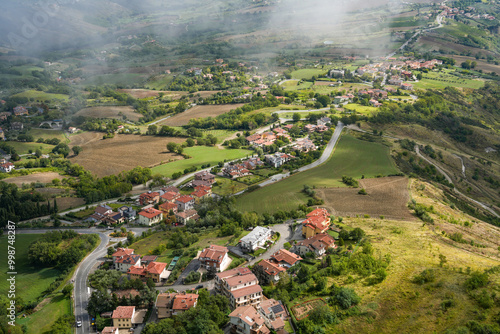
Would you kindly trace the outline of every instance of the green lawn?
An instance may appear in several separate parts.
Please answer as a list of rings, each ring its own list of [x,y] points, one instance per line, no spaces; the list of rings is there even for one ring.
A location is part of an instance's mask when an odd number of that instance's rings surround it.
[[[48,93],[41,91],[31,90],[27,90],[29,91],[24,91],[24,92],[13,95],[13,97],[26,97],[30,99],[32,98],[36,101],[59,100],[68,100],[69,96],[65,94],[58,94]]]
[[[252,154],[252,151],[240,149],[219,149],[216,147],[197,146],[193,147],[189,147],[185,148],[184,153],[192,157],[193,158],[180,160],[164,164],[153,168],[153,174],[158,173],[166,176],[170,176],[174,173],[193,166],[199,167],[204,164],[209,164],[212,166],[221,161],[228,160],[232,160],[242,158]]]
[[[17,234],[15,246],[16,248],[16,289],[17,296],[21,297],[24,301],[35,301],[41,294],[59,276],[60,271],[55,269],[45,268],[41,269],[32,267],[28,261],[28,245],[40,237],[40,235],[24,234]],[[8,289],[7,274],[8,269],[7,264],[7,258],[8,242],[7,235],[0,236],[0,253],[3,257],[0,263],[0,293],[5,294]]]
[[[344,109],[347,111],[351,111],[365,115],[367,115],[371,116],[373,113],[378,112],[378,108],[370,106],[365,106],[358,104],[354,103],[350,103],[346,105],[345,104]]]
[[[26,142],[8,141],[7,143],[11,146],[15,148],[16,152],[19,154],[28,154],[30,149],[34,152],[38,149],[40,148],[43,154],[44,153],[50,153],[55,146],[54,145],[38,143],[34,142]]]
[[[381,144],[359,140],[349,135],[344,135],[340,140],[336,149],[330,160],[318,167],[308,171],[296,174],[282,181],[243,195],[237,199],[236,205],[242,211],[254,211],[260,213],[271,213],[281,210],[287,210],[296,209],[299,204],[304,204],[308,198],[301,190],[305,184],[318,187],[340,187],[344,186],[340,179],[344,174],[358,179],[363,175],[368,178],[384,175],[394,174],[398,172],[389,155],[389,149]]]
[[[292,72],[292,79],[310,79],[314,76],[319,77],[319,76],[323,76],[329,71],[326,69],[317,69],[313,68],[315,69],[300,69],[296,71]]]
[[[216,179],[217,183],[213,188],[213,192],[216,194],[223,196],[231,195],[247,188],[247,185],[244,184],[240,182],[226,178],[218,177]]]
[[[47,333],[55,322],[59,318],[64,315],[70,315],[72,311],[70,299],[64,298],[62,294],[57,294],[51,301],[40,310],[30,315],[25,318],[21,318],[15,322],[19,325],[26,325],[28,329],[27,333],[34,334],[43,333]]]
[[[57,138],[61,140],[61,142],[67,142],[68,140],[64,134],[64,132],[59,130],[38,129],[30,129],[29,134],[33,136],[35,140],[35,141],[39,138],[48,139]]]

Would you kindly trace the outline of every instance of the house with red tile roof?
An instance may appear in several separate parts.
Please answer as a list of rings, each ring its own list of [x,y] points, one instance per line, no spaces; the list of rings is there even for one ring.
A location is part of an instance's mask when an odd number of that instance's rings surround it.
[[[139,195],[139,201],[140,205],[144,205],[155,204],[159,202],[160,198],[160,194],[158,192],[154,192],[148,191],[150,192],[143,193]]]
[[[307,219],[303,222],[302,233],[305,238],[308,238],[320,233],[325,233],[328,229],[330,225],[331,221],[329,214],[327,210],[323,208],[318,208],[313,211],[307,215]]]
[[[101,334],[119,334],[119,328],[115,327],[111,327],[107,326],[109,327],[104,327],[102,331],[101,330]]]
[[[195,200],[194,198],[188,195],[183,195],[176,199],[175,202],[176,203],[178,207],[178,211],[184,211],[189,210],[194,208]]]
[[[184,292],[180,293],[159,293],[156,299],[155,304],[156,314],[158,319],[170,318],[172,315],[176,315],[185,311],[197,305],[198,295],[196,294],[188,294]]]
[[[176,199],[180,197],[181,195],[181,194],[177,192],[169,191],[170,192],[165,192],[164,194],[160,196],[160,201],[163,202],[169,202],[174,203]]]
[[[167,266],[167,263],[160,262],[156,262],[152,261],[146,266],[135,266],[130,268],[127,272],[130,275],[130,279],[146,279],[150,278],[156,283],[160,283],[162,279],[167,279],[170,273],[166,270]]]
[[[199,185],[200,186],[195,186],[194,189],[196,191],[202,190],[207,191],[210,195],[212,192],[212,188],[211,186]]]
[[[129,255],[134,254],[134,249],[122,248],[118,248],[112,255],[113,263],[115,263],[117,259],[118,259],[126,255]]]
[[[207,171],[202,171],[195,174],[195,180],[198,180],[208,182],[209,184],[213,184],[215,181],[215,175],[214,175]]]
[[[201,190],[196,190],[189,195],[195,199],[195,203],[199,203],[202,199],[210,197],[210,195],[208,191],[199,189]]]
[[[154,224],[159,223],[163,218],[163,212],[159,210],[157,210],[153,208],[149,208],[138,213],[138,223],[142,225],[145,225],[150,226]]]
[[[257,277],[247,268],[237,268],[216,274],[215,283],[215,291],[228,297],[230,301],[230,305],[233,309],[239,306],[248,305],[258,305],[262,299],[262,289],[258,283]]]
[[[231,327],[230,331],[233,333],[250,334],[267,334],[272,330],[278,333],[282,333],[287,316],[287,312],[281,302],[273,299],[268,299],[261,302],[259,306],[243,306],[239,307],[229,314]]]
[[[298,242],[293,246],[291,250],[298,255],[303,256],[309,252],[314,253],[316,257],[323,256],[321,255],[325,254],[328,248],[336,248],[335,241],[330,235],[323,233],[320,234],[317,234],[311,237],[304,240]]]
[[[279,266],[278,264],[268,260],[261,260],[260,262],[255,265],[258,266],[262,267],[265,274],[269,282],[273,282],[274,283],[278,282],[280,278],[279,274],[283,272],[286,272],[286,269]]]
[[[15,168],[14,164],[10,162],[7,162],[0,165],[0,171],[3,172],[7,173],[11,172]]]
[[[228,248],[223,246],[215,245],[210,245],[210,246],[202,250],[198,258],[201,264],[201,266],[207,269],[210,267],[214,267],[218,272],[224,271],[227,267],[230,264],[231,260],[228,254]]]
[[[168,216],[170,213],[171,210],[174,214],[179,210],[177,210],[178,206],[174,203],[170,202],[166,202],[161,204],[160,204],[158,208],[159,210],[164,212],[164,216]]]
[[[112,316],[113,322],[113,327],[120,328],[131,328],[133,327],[132,320],[134,318],[135,312],[135,306],[118,306],[113,312]]]
[[[288,268],[286,269],[290,268],[302,260],[302,258],[296,254],[289,251],[285,249],[280,249],[275,253],[271,256],[270,260],[277,264],[281,267]]]
[[[196,210],[192,209],[188,209],[190,210],[175,213],[175,217],[177,221],[177,223],[184,224],[184,225],[190,220],[195,220],[195,221],[199,219],[199,216]]]
[[[124,273],[127,273],[130,268],[135,266],[136,267],[142,266],[141,265],[141,259],[140,255],[136,254],[132,254],[130,255],[126,255],[116,259],[114,263],[115,269],[120,271]]]

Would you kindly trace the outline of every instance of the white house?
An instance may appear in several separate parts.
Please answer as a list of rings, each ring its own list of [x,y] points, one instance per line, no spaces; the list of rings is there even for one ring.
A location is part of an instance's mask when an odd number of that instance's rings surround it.
[[[0,171],[8,173],[12,171],[15,167],[13,163],[9,162],[7,162],[0,165]]]
[[[138,220],[139,224],[144,225],[150,226],[154,224],[159,223],[163,218],[163,216],[162,211],[154,209],[155,208],[149,208],[147,209],[142,211],[138,213],[139,218]]]
[[[263,227],[261,226],[257,226],[247,235],[240,239],[239,245],[242,249],[246,251],[251,252],[260,247],[264,246],[267,240],[271,238],[273,231],[272,229]]]

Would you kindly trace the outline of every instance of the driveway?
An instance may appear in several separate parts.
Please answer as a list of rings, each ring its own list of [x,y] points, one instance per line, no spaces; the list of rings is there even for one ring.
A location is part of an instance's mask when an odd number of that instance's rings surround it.
[[[193,259],[186,267],[183,272],[179,275],[179,277],[175,283],[174,285],[182,285],[184,278],[192,271],[196,271],[200,268],[201,264],[199,260],[197,259]]]
[[[287,223],[290,221],[286,221],[288,222],[271,226],[272,230],[280,233],[280,237],[278,241],[273,245],[264,253],[258,256],[252,260],[247,263],[247,267],[248,266],[252,265],[263,259],[267,259],[273,254],[279,250],[283,248],[285,243],[290,241],[292,238],[291,224]]]

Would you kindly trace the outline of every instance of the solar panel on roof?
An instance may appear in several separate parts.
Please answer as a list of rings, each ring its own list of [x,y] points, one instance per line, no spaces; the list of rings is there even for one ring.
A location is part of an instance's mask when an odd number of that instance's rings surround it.
[[[272,312],[276,314],[284,311],[284,310],[281,304],[279,305],[272,306],[271,308],[270,308]]]

